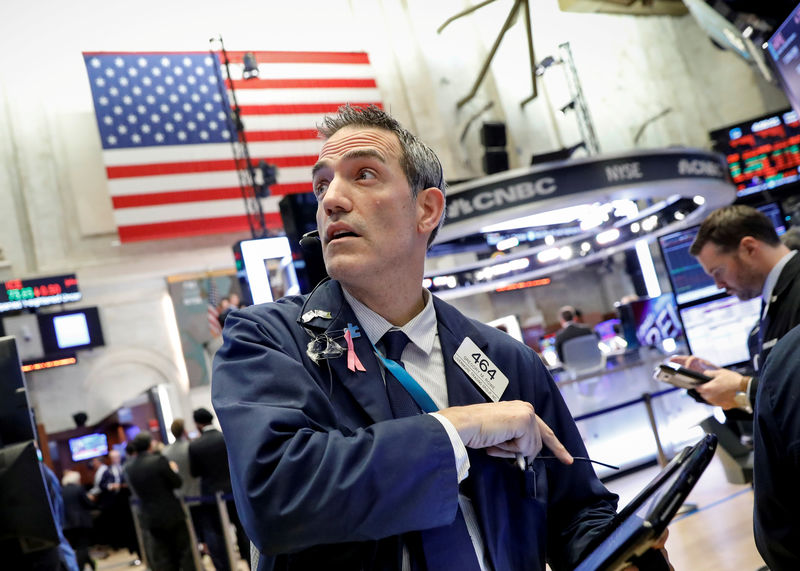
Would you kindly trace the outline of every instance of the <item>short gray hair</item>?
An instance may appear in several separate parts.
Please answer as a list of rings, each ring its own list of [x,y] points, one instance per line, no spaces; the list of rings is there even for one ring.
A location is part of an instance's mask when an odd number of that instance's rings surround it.
[[[319,134],[327,140],[341,129],[347,127],[361,127],[381,129],[395,134],[399,140],[402,154],[400,162],[412,192],[412,197],[416,198],[419,192],[427,188],[437,187],[446,195],[446,185],[441,164],[437,155],[431,148],[406,129],[393,117],[375,105],[357,107],[347,104],[339,108],[336,114],[324,117],[322,124],[317,126]],[[445,220],[445,210],[443,210],[438,226],[432,231],[428,241],[429,247]]]

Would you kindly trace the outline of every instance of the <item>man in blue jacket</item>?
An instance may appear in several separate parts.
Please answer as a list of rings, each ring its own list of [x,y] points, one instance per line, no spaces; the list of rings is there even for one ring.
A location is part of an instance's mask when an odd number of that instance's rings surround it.
[[[615,515],[616,497],[604,488],[588,463],[574,462],[571,455],[586,456],[580,435],[551,377],[534,352],[504,333],[466,317],[422,288],[424,258],[445,213],[444,183],[441,165],[433,152],[379,108],[358,109],[347,106],[326,120],[320,131],[326,140],[313,171],[313,188],[318,200],[317,223],[329,280],[307,296],[296,296],[234,312],[225,321],[224,344],[215,357],[212,398],[228,447],[235,501],[247,533],[261,554],[258,569],[354,569],[505,570],[544,569],[546,559],[555,570],[572,568]]]

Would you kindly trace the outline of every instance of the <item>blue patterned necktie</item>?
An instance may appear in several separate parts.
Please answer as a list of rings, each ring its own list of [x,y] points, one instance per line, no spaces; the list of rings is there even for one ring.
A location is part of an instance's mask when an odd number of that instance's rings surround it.
[[[462,511],[459,507],[454,521],[448,525],[419,532],[427,571],[479,571],[480,569]],[[422,410],[413,398],[397,379],[387,371],[385,376],[387,393],[394,418],[400,418],[419,414]],[[389,330],[381,339],[386,357],[396,362],[405,368],[401,360],[403,351],[410,340],[402,330]],[[412,559],[412,569],[419,569],[414,560],[419,554],[415,533],[405,534],[405,541]]]

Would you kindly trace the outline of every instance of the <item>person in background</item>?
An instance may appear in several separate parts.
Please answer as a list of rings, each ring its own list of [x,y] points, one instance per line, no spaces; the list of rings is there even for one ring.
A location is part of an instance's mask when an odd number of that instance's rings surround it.
[[[106,533],[111,547],[117,549],[126,549],[135,556],[132,565],[140,565],[141,559],[129,500],[130,494],[121,462],[121,455],[118,449],[111,449],[108,454],[109,464],[100,476],[98,503],[101,513],[101,525]]]
[[[96,567],[95,561],[91,559],[89,551],[92,522],[91,508],[93,504],[86,491],[81,484],[81,477],[79,471],[65,470],[61,480],[64,509],[64,534],[75,551],[78,569],[82,571],[89,565],[93,571]]]
[[[72,571],[80,571],[78,565],[75,552],[65,536],[63,531],[65,520],[65,510],[63,497],[61,491],[61,486],[57,477],[50,467],[41,460],[41,454],[39,451],[40,457],[40,465],[44,475],[55,524],[59,540],[58,549],[60,564],[59,570]],[[33,567],[36,571],[40,570],[45,571],[44,567]]]
[[[576,309],[572,306],[564,306],[559,309],[559,321],[562,328],[556,333],[555,343],[555,347],[558,358],[563,364],[564,360],[563,349],[563,344],[570,339],[587,335],[596,335],[596,333],[588,326],[580,322],[576,321]]]
[[[153,453],[153,440],[150,432],[142,431],[135,436],[132,443],[137,452],[136,456],[126,468],[131,488],[140,501],[140,514],[142,526],[148,531],[151,557],[150,568],[160,571],[194,571],[194,560],[192,555],[190,538],[183,508],[174,492],[183,482],[177,472],[177,464],[171,463],[160,454]]]
[[[217,571],[227,571],[229,567],[220,518],[216,502],[207,503],[206,499],[213,498],[218,491],[229,496],[232,492],[226,443],[221,432],[213,426],[213,414],[205,408],[199,408],[193,412],[193,419],[200,433],[199,437],[188,444],[190,471],[193,476],[199,477],[201,492],[205,499],[201,507],[200,527],[211,558]],[[226,504],[229,518],[236,528],[237,534],[237,543],[240,557],[249,563],[250,557],[250,542],[239,519],[236,505],[232,499],[227,499]]]
[[[259,551],[258,570],[333,569],[397,570],[415,568],[445,571],[545,569],[545,559],[555,571],[573,569],[615,517],[616,497],[605,489],[588,463],[574,462],[571,454],[586,456],[582,439],[555,383],[533,350],[497,329],[468,318],[422,288],[424,258],[445,215],[444,176],[436,154],[381,109],[344,106],[319,129],[325,140],[312,174],[317,201],[317,225],[327,271],[331,277],[307,296],[293,296],[231,312],[226,321],[223,347],[216,353],[211,394],[228,446],[234,494],[247,530]],[[662,554],[650,550],[649,555],[666,568]]]
[[[744,301],[761,297],[761,309],[758,330],[752,335],[750,344],[753,369],[757,374],[773,347],[783,335],[800,323],[800,258],[780,240],[769,218],[755,208],[742,205],[731,205],[714,210],[703,222],[689,251],[699,262],[705,272],[714,279],[716,286]],[[710,375],[712,380],[697,387],[696,391],[706,402],[727,409],[740,408],[751,412],[758,385],[758,376],[744,375],[733,370],[721,368],[699,356],[676,355],[670,359],[683,366]]]
[[[197,499],[201,494],[199,479],[191,475],[189,456],[189,447],[190,443],[183,418],[175,418],[170,426],[170,430],[176,440],[162,451],[162,455],[177,465],[179,474],[182,480],[182,485],[176,492],[187,504],[191,515],[196,537],[200,543],[204,543],[201,533],[202,529],[199,524],[202,518],[202,509]],[[187,497],[195,499],[186,500]]]

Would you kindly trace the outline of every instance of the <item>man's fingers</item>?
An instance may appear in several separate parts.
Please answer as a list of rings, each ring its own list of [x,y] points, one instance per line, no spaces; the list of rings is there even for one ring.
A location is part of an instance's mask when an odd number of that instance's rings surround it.
[[[549,448],[558,459],[563,463],[569,465],[573,463],[573,458],[563,445],[557,438],[551,428],[536,414],[536,420],[539,427],[539,431],[541,435],[542,443]]]

